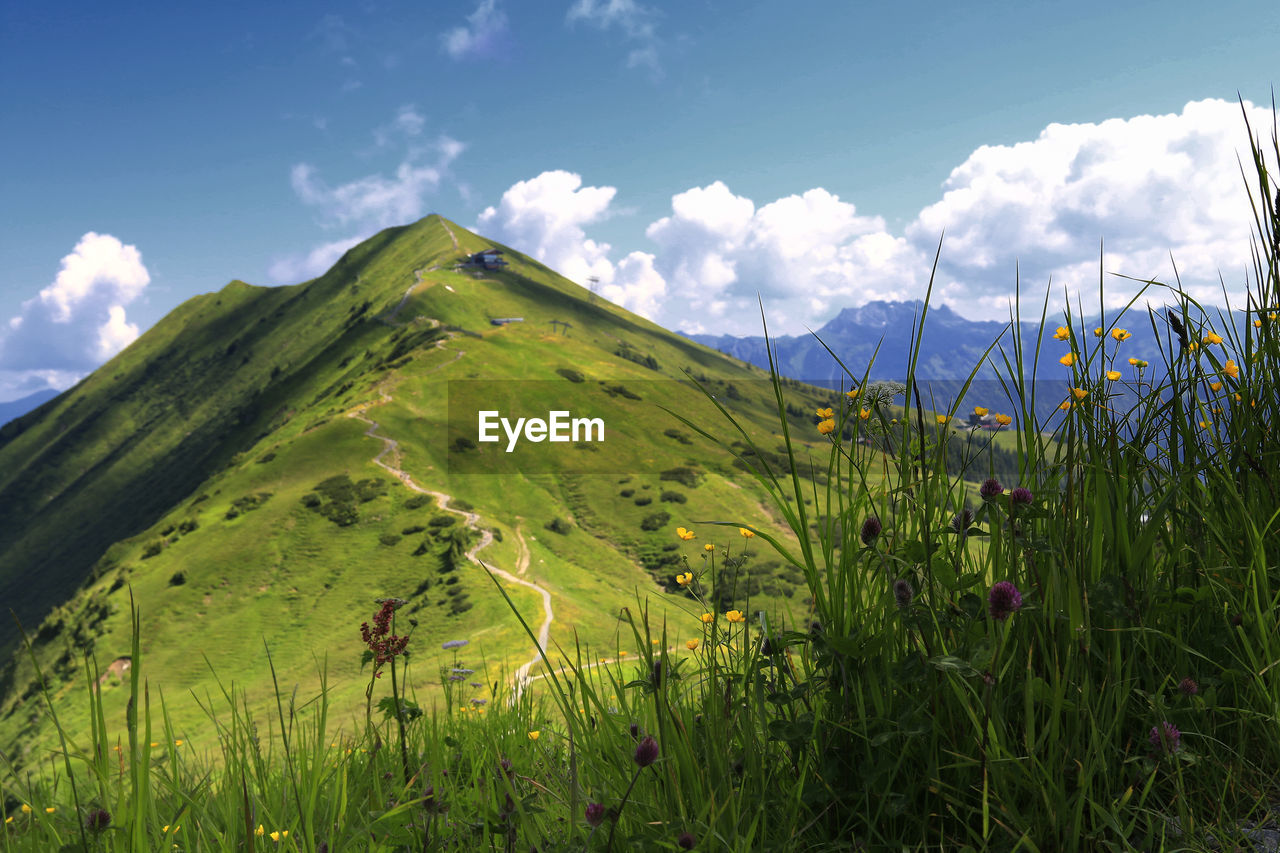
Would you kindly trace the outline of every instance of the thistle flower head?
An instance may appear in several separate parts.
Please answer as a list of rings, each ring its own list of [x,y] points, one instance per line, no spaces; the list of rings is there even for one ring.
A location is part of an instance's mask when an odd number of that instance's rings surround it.
[[[606,816],[606,807],[601,803],[589,803],[585,809],[585,818],[588,824],[594,828],[600,826],[603,822]]]
[[[968,508],[964,508],[954,516],[950,524],[951,531],[962,536],[967,535],[968,529],[973,525],[974,519],[974,512]]]
[[[868,516],[861,527],[860,538],[864,545],[869,545],[879,536],[882,531],[882,525],[877,516]]]
[[[988,594],[989,615],[996,620],[1003,620],[1022,607],[1022,596],[1014,584],[1008,581],[1001,581],[992,586]]]
[[[85,821],[85,825],[88,830],[94,832],[101,832],[107,829],[111,823],[111,814],[104,809],[97,809],[90,812],[87,816]]]

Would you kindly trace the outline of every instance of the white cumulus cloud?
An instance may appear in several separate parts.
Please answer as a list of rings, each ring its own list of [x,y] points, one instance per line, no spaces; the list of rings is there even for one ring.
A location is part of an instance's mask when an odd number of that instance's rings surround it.
[[[151,279],[138,249],[109,234],[84,233],[71,252],[63,258],[54,280],[22,305],[21,311],[0,328],[0,399],[8,399],[53,383],[57,388],[66,386],[131,344],[139,336],[139,326],[127,321],[126,306],[141,296]]]
[[[450,29],[441,36],[442,50],[454,59],[488,56],[492,54],[509,28],[507,15],[497,7],[497,0],[481,0],[474,11],[467,18],[467,24]]]
[[[1211,300],[1219,293],[1219,270],[1232,289],[1242,287],[1252,221],[1236,154],[1248,161],[1248,142],[1239,104],[1216,99],[1188,103],[1180,113],[1077,124],[1050,124],[1033,140],[1006,146],[982,146],[951,172],[940,200],[924,208],[905,234],[919,248],[946,232],[941,268],[955,292],[985,303],[1005,303],[1017,261],[1024,279],[1042,287],[1051,276],[1057,286],[1096,297],[1100,240],[1105,244],[1104,270],[1172,283],[1171,255],[1190,291]],[[1124,303],[1138,286],[1109,276],[1104,285],[1112,303]],[[1254,128],[1265,127],[1271,118],[1265,111],[1246,104]]]

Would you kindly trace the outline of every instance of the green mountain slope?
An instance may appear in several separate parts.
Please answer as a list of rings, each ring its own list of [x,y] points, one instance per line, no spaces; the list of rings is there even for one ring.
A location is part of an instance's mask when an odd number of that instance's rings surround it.
[[[618,656],[632,643],[618,616],[637,596],[658,596],[672,619],[673,642],[696,621],[695,604],[672,581],[686,556],[695,570],[709,558],[701,543],[729,547],[735,560],[746,542],[733,529],[706,527],[694,543],[679,543],[673,528],[700,518],[733,520],[779,529],[747,477],[664,409],[676,410],[716,430],[726,426],[685,375],[695,375],[741,416],[764,447],[775,447],[776,415],[761,372],[681,338],[600,299],[531,259],[503,247],[509,266],[498,271],[455,267],[461,257],[494,245],[435,215],[410,226],[386,230],[350,251],[330,272],[302,285],[267,289],[239,283],[186,302],[79,386],[0,431],[0,593],[29,631],[66,727],[81,732],[87,651],[102,669],[107,708],[121,715],[127,689],[117,687],[129,649],[129,590],[142,609],[142,667],[164,697],[175,735],[197,745],[213,736],[201,706],[223,702],[218,684],[234,681],[252,709],[271,705],[269,653],[286,692],[309,698],[327,669],[332,697],[346,714],[363,711],[359,629],[384,594],[407,598],[415,627],[414,688],[424,695],[438,689],[445,640],[468,639],[464,668],[486,669],[469,695],[486,696],[531,657],[531,645],[489,578],[464,555],[493,536],[479,557],[521,581],[505,582],[515,603],[536,628],[547,592],[552,644],[590,643],[594,654]],[[592,461],[594,473],[573,473],[562,466],[469,475],[509,461],[497,447],[450,443],[449,380],[515,380],[547,412],[575,394],[607,395],[614,439],[601,447],[562,448]],[[0,632],[6,662],[0,676],[0,748],[21,766],[50,742],[34,670],[9,627]],[[802,610],[799,575],[752,543],[738,583],[722,595],[722,605]],[[795,388],[794,428],[817,442],[809,412],[827,399],[811,389]],[[429,491],[446,493],[478,515],[484,538],[458,514],[442,511]],[[519,324],[491,325],[499,317],[521,317]]]

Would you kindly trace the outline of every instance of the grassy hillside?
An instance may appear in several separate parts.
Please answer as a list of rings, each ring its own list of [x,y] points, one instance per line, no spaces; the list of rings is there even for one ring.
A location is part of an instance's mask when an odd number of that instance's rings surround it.
[[[76,700],[94,663],[104,671],[108,714],[124,714],[130,590],[141,605],[147,674],[163,687],[172,726],[197,745],[208,725],[200,704],[233,680],[251,707],[266,708],[273,691],[267,653],[284,681],[308,694],[327,670],[332,699],[347,719],[364,706],[358,631],[384,595],[407,599],[421,656],[415,689],[437,690],[445,640],[469,639],[467,668],[487,666],[486,690],[531,659],[532,647],[490,579],[463,556],[483,536],[420,490],[446,492],[495,537],[480,558],[550,592],[552,646],[588,643],[600,657],[636,653],[619,620],[622,608],[649,596],[690,612],[699,606],[673,580],[683,567],[674,528],[708,518],[784,528],[730,455],[701,439],[666,410],[696,419],[718,417],[694,383],[701,382],[742,418],[751,438],[765,448],[780,446],[776,404],[759,371],[659,329],[510,249],[501,272],[454,268],[459,258],[493,244],[435,216],[380,234],[348,253],[329,273],[305,284],[268,290],[238,282],[184,304],[78,387],[0,431],[0,508],[17,522],[0,530],[0,585],[28,631],[69,730],[84,731],[90,723]],[[449,389],[451,380],[507,382],[514,395],[541,412],[580,398],[609,405],[610,439],[600,448],[576,448],[597,464],[585,472],[562,466],[451,475]],[[738,559],[744,539],[707,527],[699,540],[729,551],[740,581],[724,592],[722,604],[804,614],[803,576],[776,557]],[[20,767],[47,745],[51,732],[39,708],[39,679],[26,653],[9,654],[0,684],[0,748]],[[830,393],[789,386],[792,428],[818,446],[812,413]],[[507,582],[511,597],[535,628],[543,607],[539,590]],[[15,651],[15,630],[4,628],[4,649]],[[491,326],[494,317],[523,317],[522,323]]]

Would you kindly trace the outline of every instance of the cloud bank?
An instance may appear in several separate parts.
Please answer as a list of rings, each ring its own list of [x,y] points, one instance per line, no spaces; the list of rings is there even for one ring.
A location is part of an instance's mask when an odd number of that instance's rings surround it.
[[[151,279],[138,249],[111,235],[87,232],[61,261],[55,280],[22,305],[21,311],[0,328],[0,400],[14,399],[45,387],[65,388],[132,343],[140,335],[138,325],[128,322],[125,307],[142,295]]]
[[[441,35],[441,50],[455,60],[470,58],[487,58],[495,54],[509,30],[508,16],[497,7],[497,0],[481,0],[474,11],[468,16],[466,25],[453,28]]]
[[[587,228],[612,215],[617,188],[584,186],[581,176],[565,171],[546,172],[516,184],[480,216],[477,229],[534,256],[582,284],[592,274],[601,280],[603,295],[672,329],[758,334],[757,294],[775,331],[797,333],[820,326],[841,308],[880,299],[912,299],[924,297],[939,238],[945,233],[934,297],[973,319],[1007,319],[1016,275],[1036,301],[1052,281],[1054,305],[1061,307],[1063,293],[1096,306],[1100,241],[1105,241],[1106,272],[1173,282],[1172,257],[1188,293],[1206,302],[1221,302],[1220,270],[1234,301],[1244,289],[1252,221],[1236,157],[1249,155],[1239,104],[1216,99],[1188,103],[1180,113],[1046,127],[1034,140],[977,149],[949,174],[937,202],[927,205],[899,234],[889,230],[881,217],[861,214],[853,203],[819,186],[760,205],[717,180],[673,195],[670,213],[650,223],[645,232],[653,251],[634,251],[615,263],[609,245],[590,238]],[[1125,304],[1142,285],[1109,275],[1104,286],[1110,307]],[[1246,103],[1254,128],[1268,126],[1269,113]],[[581,2],[600,15],[606,4]],[[1154,302],[1165,301],[1164,291],[1148,292]]]

